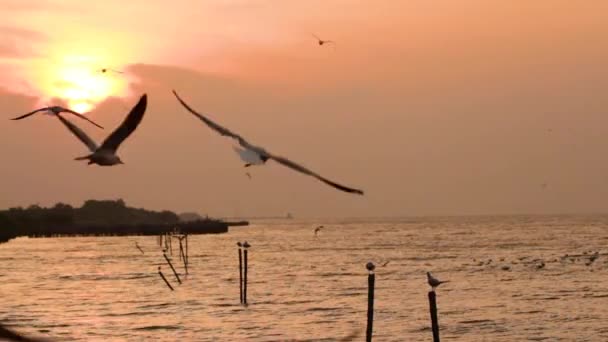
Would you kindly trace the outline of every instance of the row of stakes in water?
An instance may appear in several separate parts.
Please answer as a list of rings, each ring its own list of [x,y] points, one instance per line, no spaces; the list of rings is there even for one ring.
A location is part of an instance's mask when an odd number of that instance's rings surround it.
[[[184,265],[185,273],[188,276],[188,263],[189,265],[188,256],[188,234],[180,235],[164,234],[159,236],[159,244],[162,248],[163,242],[163,238],[164,236],[165,247],[163,250],[163,256],[166,261],[170,267],[178,283],[181,284],[182,282],[170,259],[168,257],[166,253],[168,249],[172,256],[172,236],[174,236],[178,239],[179,243],[180,260],[182,260]],[[158,267],[158,272],[160,276],[171,291],[174,291],[174,289],[164,275],[161,270],[161,266]],[[185,241],[185,250],[184,247],[184,239]]]
[[[247,306],[248,264],[248,249],[252,246],[246,241],[243,243],[237,242],[238,249],[239,271],[239,282],[240,304]],[[374,302],[375,278],[375,266],[372,262],[368,262],[366,268],[368,271],[368,304],[367,317],[366,342],[372,342],[373,330]],[[432,289],[428,294],[432,333],[434,342],[440,342],[435,288],[444,282],[439,281],[427,273],[428,282]],[[179,276],[166,254],[166,248],[163,252],[163,256],[171,268],[178,282],[181,283]],[[187,253],[184,255],[182,244],[183,236],[180,240],[180,256],[184,261],[184,265],[187,273]],[[173,288],[162,273],[159,265],[159,274],[173,292]]]

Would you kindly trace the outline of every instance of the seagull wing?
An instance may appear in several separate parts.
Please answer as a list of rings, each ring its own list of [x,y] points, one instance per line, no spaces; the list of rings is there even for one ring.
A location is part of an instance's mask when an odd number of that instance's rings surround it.
[[[318,40],[321,41],[321,38],[315,34],[313,33],[311,33],[312,36]]]
[[[98,127],[99,128],[103,129],[103,127],[91,120],[85,116],[79,113],[69,109],[63,108],[63,110],[61,111],[66,112],[72,114],[80,118],[85,120]]]
[[[101,147],[103,149],[109,150],[115,153],[120,144],[133,133],[142,120],[147,107],[147,95],[143,94],[137,104],[133,107],[128,115],[122,123],[111,135],[106,138]]]
[[[20,116],[18,117],[13,118],[10,120],[20,120],[30,116],[38,112],[44,111],[49,109],[51,107],[44,107],[46,108],[41,108],[28,113]]]
[[[337,183],[327,179],[312,171],[283,157],[273,155],[267,152],[266,153],[267,157],[274,160],[279,163],[294,170],[316,178],[324,183],[337,189],[345,192],[363,195],[364,193],[362,190],[351,188]]]
[[[228,136],[238,140],[241,145],[243,145],[242,141],[246,142],[241,136],[218,124],[209,119],[196,111],[183,101],[179,96],[175,90],[173,90],[173,93],[180,103],[190,112],[197,117],[212,129],[218,133],[223,136]]]
[[[0,339],[10,341],[36,342],[41,342],[46,341],[46,340],[35,338],[30,338],[20,334],[5,327],[1,325],[0,326]]]
[[[72,133],[88,147],[91,152],[95,152],[97,149],[97,144],[83,131],[78,127],[67,119],[62,117],[61,114],[58,114],[57,117]]]

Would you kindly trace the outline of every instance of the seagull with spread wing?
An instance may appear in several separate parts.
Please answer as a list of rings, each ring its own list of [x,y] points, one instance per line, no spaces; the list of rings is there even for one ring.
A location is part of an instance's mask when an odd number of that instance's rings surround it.
[[[335,47],[335,42],[331,40],[324,40],[317,36],[318,35],[312,34],[312,36],[316,38],[318,42],[318,45],[323,46],[321,45],[328,44],[333,44]]]
[[[13,120],[20,120],[28,117],[39,112],[47,113],[47,114],[56,116],[63,112],[72,114],[91,123],[96,126],[103,129],[103,127],[79,113],[69,109],[59,106],[50,106],[35,110],[26,114],[10,119]]]
[[[246,162],[245,167],[253,165],[263,165],[270,159],[282,165],[304,174],[311,176],[332,187],[345,192],[362,195],[365,193],[361,190],[352,188],[337,183],[327,179],[312,171],[281,156],[274,155],[262,148],[251,144],[238,134],[232,132],[207,118],[193,109],[181,99],[174,89],[173,93],[181,104],[190,112],[197,117],[212,129],[221,135],[230,137],[236,139],[242,148],[234,147],[235,151],[239,154],[242,160]]]
[[[120,74],[124,74],[124,72],[108,68],[104,68],[100,69],[100,72],[105,73],[107,73],[109,71]]]
[[[120,158],[116,154],[121,143],[133,133],[143,118],[147,105],[147,95],[143,94],[136,105],[132,109],[120,126],[111,134],[107,137],[103,143],[99,146],[77,126],[58,114],[57,117],[73,134],[87,146],[92,153],[86,156],[75,158],[75,160],[89,160],[88,164],[96,164],[102,166],[110,166],[118,164],[124,164]]]

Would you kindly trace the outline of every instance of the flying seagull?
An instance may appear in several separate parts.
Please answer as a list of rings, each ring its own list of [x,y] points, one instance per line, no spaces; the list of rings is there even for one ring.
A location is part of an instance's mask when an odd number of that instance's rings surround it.
[[[322,225],[317,227],[314,230],[314,235],[317,236],[318,232],[325,227]]]
[[[108,68],[103,68],[99,70],[103,73],[107,73],[109,71],[120,74],[124,74],[124,72]]]
[[[435,288],[444,283],[450,282],[448,281],[441,281],[436,278],[432,276],[430,272],[427,272],[427,279],[428,283],[432,288],[433,292],[435,289]]]
[[[317,36],[318,35],[312,34],[312,36],[316,38],[318,42],[318,45],[321,46],[325,44],[334,44],[335,47],[335,42],[331,40],[324,40]]]
[[[103,129],[103,127],[81,114],[72,110],[59,106],[50,106],[35,110],[26,114],[10,119],[13,120],[20,120],[28,117],[36,113],[40,112],[44,112],[50,115],[54,115],[56,116],[63,112],[72,114],[91,123],[96,126]]]
[[[339,184],[327,179],[312,171],[281,156],[274,155],[262,148],[251,144],[239,135],[221,126],[195,111],[179,97],[175,90],[172,91],[180,103],[189,111],[196,116],[208,126],[223,136],[227,136],[236,139],[242,148],[234,147],[237,152],[240,156],[242,160],[246,162],[245,167],[253,165],[263,165],[270,159],[282,165],[304,174],[314,177],[328,185],[345,192],[362,195],[365,193],[361,190],[352,188]]]
[[[89,160],[88,164],[96,164],[102,166],[110,166],[118,164],[124,164],[116,154],[121,143],[133,133],[143,118],[147,105],[147,95],[143,94],[136,105],[132,109],[126,118],[118,128],[108,136],[104,142],[99,146],[77,126],[61,116],[57,115],[58,119],[78,138],[88,147],[92,154],[86,156],[75,158],[75,160]]]

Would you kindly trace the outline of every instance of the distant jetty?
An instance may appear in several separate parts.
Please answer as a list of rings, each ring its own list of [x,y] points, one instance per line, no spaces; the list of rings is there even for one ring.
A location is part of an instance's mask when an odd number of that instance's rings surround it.
[[[169,232],[177,231],[183,234],[218,234],[228,232],[229,225],[245,225],[249,222],[225,222],[217,219],[203,218],[186,222],[181,220],[177,214],[169,211],[162,211],[158,212],[137,208],[128,207],[122,200],[109,201],[87,200],[80,209],[65,204],[59,203],[50,208],[45,208],[35,205],[25,208],[11,208],[0,212],[0,243],[5,242],[13,238],[24,236],[35,238],[42,237],[95,236],[158,235]]]
[[[247,226],[249,225],[249,221],[243,220],[239,221],[226,221],[225,223],[229,226]]]

